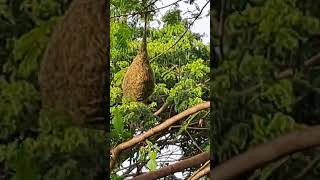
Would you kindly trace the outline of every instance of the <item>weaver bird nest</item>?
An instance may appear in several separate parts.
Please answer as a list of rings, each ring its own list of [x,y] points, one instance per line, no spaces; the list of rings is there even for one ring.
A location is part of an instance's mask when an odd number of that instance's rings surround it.
[[[124,77],[122,87],[123,92],[123,96],[131,99],[135,101],[143,101],[147,99],[152,93],[154,88],[154,82],[155,84],[154,75],[152,69],[150,65],[146,48],[146,43],[143,43],[137,55],[129,67]]]
[[[137,55],[129,67],[124,77],[122,85],[123,95],[124,97],[129,98],[135,101],[145,101],[152,93],[154,89],[155,80],[153,72],[150,64],[148,55],[147,50],[147,42],[146,38],[147,30],[147,13],[143,13],[145,22],[144,27],[144,31],[142,43]]]
[[[104,0],[74,0],[67,11],[61,23],[54,32],[45,52],[44,57],[40,65],[39,82],[43,108],[57,110],[66,113],[72,117],[73,122],[81,125],[87,123],[91,123],[103,120],[103,111],[107,89],[105,84],[106,80],[106,65],[107,61],[106,57],[107,49],[106,9]]]

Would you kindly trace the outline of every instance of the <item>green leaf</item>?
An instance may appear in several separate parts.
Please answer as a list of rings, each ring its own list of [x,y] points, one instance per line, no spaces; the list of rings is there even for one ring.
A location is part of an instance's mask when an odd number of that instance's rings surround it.
[[[119,109],[115,109],[114,113],[113,124],[114,127],[116,131],[120,134],[122,134],[124,130],[124,127],[122,115]]]
[[[155,171],[157,168],[157,162],[154,160],[149,160],[147,164],[147,166],[151,171]]]
[[[151,151],[150,154],[150,160],[156,160],[157,154],[157,152],[153,151]]]
[[[16,173],[12,179],[17,180],[22,180],[20,179],[29,180],[37,180],[39,179],[36,168],[37,168],[36,163],[32,158],[32,157],[29,153],[28,155],[27,148],[26,150],[23,144],[18,150],[15,162]]]

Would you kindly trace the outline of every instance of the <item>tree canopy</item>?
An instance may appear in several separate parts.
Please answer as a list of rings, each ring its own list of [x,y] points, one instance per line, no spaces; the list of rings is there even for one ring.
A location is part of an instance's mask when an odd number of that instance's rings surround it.
[[[139,177],[154,176],[156,172],[163,175],[164,179],[178,179],[173,173],[167,174],[172,166],[182,172],[183,178],[187,178],[199,171],[200,163],[205,170],[209,148],[214,157],[213,166],[220,165],[245,151],[268,155],[270,148],[246,151],[260,144],[268,142],[278,137],[277,142],[287,138],[292,140],[292,136],[282,136],[293,131],[300,130],[304,136],[308,130],[315,134],[317,129],[308,129],[319,124],[319,75],[320,21],[319,2],[308,0],[246,0],[234,1],[224,0],[216,1],[211,11],[211,43],[214,56],[213,62],[217,62],[217,67],[210,70],[210,46],[202,42],[201,35],[190,31],[190,27],[199,14],[206,15],[202,8],[210,3],[203,4],[192,0],[185,1],[179,0],[167,6],[162,7],[157,4],[158,0],[147,0],[142,5],[140,0],[112,0],[110,12],[110,69],[108,70],[110,83],[110,132],[106,138],[103,131],[81,128],[71,125],[70,120],[61,114],[42,111],[38,80],[39,66],[53,30],[61,21],[72,0],[48,0],[44,1],[24,0],[1,0],[0,5],[0,173],[0,179],[90,179],[102,179],[107,165],[108,147],[113,155],[111,179],[122,179],[135,176]],[[147,103],[133,102],[122,97],[121,86],[124,74],[137,53],[143,34],[140,13],[145,11],[149,13],[149,21],[159,22],[162,27],[148,26],[147,35],[148,53],[155,76],[155,89]],[[243,175],[242,179],[319,179],[319,148],[311,148],[268,163]],[[190,12],[183,12],[177,3],[191,4],[197,10]],[[191,13],[191,18],[184,18],[183,13]],[[161,18],[159,9],[167,9]],[[253,163],[252,159],[248,159],[243,165]]]
[[[204,44],[201,39],[201,35],[190,31],[189,26],[193,19],[183,19],[181,9],[172,5],[160,19],[156,10],[158,7],[153,6],[151,1],[143,6],[139,3],[130,1],[122,4],[121,1],[111,1],[111,18],[112,16],[110,37],[111,45],[111,78],[111,116],[111,149],[135,136],[140,135],[170,118],[196,105],[209,100],[209,49],[209,45]],[[187,158],[209,150],[209,143],[208,130],[209,121],[208,117],[209,109],[204,109],[182,119],[169,128],[144,140],[122,152],[111,177],[116,178],[116,173],[124,178],[155,170],[177,160],[181,157]],[[141,42],[143,31],[139,11],[151,11],[148,19],[161,22],[163,27],[147,27],[147,50],[155,76],[155,89],[148,103],[133,102],[122,98],[121,83],[126,70],[136,55]],[[196,168],[187,168],[183,177],[189,177]],[[120,16],[127,14],[137,14],[132,16]],[[201,12],[203,16],[209,12]],[[206,4],[199,4],[200,8]],[[161,113],[155,113],[161,109]],[[149,5],[148,9],[144,8]]]
[[[104,155],[106,147],[104,132],[70,126],[70,121],[63,116],[55,113],[48,113],[41,110],[41,101],[39,92],[38,77],[39,65],[52,31],[60,21],[71,1],[59,0],[38,1],[24,0],[15,0],[5,1],[0,1],[0,27],[1,31],[0,38],[0,122],[0,179],[24,179],[28,180],[45,179],[102,179],[107,163]]]
[[[271,140],[286,133],[312,125],[319,124],[319,93],[318,89],[319,83],[319,69],[315,66],[311,65],[310,60],[314,59],[313,63],[319,62],[317,55],[319,51],[319,20],[318,2],[289,0],[275,0],[253,1],[246,0],[234,2],[226,0],[217,2],[212,10],[212,22],[214,26],[211,33],[211,41],[217,46],[216,50],[219,60],[218,68],[213,70],[214,78],[210,90],[213,98],[215,113],[212,123],[214,129],[211,146],[218,160],[215,164],[221,163],[241,153],[254,146]],[[319,179],[318,149],[308,152],[301,152],[266,165],[244,175],[245,179]],[[313,160],[315,164],[308,163]],[[304,168],[310,165],[310,169]]]

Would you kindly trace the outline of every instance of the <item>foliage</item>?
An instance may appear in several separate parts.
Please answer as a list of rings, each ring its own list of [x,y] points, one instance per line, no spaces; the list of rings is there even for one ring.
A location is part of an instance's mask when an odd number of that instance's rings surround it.
[[[16,0],[8,1],[4,0],[0,2],[0,27],[1,31],[0,40],[0,67],[1,71],[0,80],[0,157],[1,177],[8,179],[24,179],[28,180],[43,179],[97,179],[101,178],[106,164],[103,154],[106,147],[103,133],[85,129],[80,129],[76,127],[70,126],[66,117],[53,112],[46,112],[40,109],[41,104],[37,79],[38,68],[46,45],[55,26],[59,22],[70,2],[66,0],[33,1],[29,0]]]
[[[305,125],[319,124],[318,120],[310,122],[308,117],[319,118],[319,104],[314,102],[319,100],[319,93],[307,89],[319,87],[314,83],[314,77],[319,76],[319,70],[302,71],[303,63],[319,52],[319,45],[314,42],[319,41],[320,19],[318,8],[310,8],[316,6],[311,1],[281,0],[250,1],[244,0],[239,2],[229,2],[224,14],[225,22],[223,39],[219,38],[218,33],[214,28],[211,36],[214,43],[220,45],[216,50],[222,59],[213,73],[215,77],[210,89],[212,97],[215,101],[214,108],[219,110],[214,112],[215,116],[212,125],[216,131],[211,134],[213,150],[220,162],[230,158],[254,145],[262,143]],[[298,161],[292,157],[272,163],[265,167],[257,170],[252,174],[248,173],[246,179],[291,179],[306,166],[308,159],[312,159],[314,153],[310,154],[299,154],[302,158]],[[277,78],[276,74],[290,68],[295,72],[294,78]],[[212,11],[214,18],[212,20],[217,28],[219,19],[218,6]],[[303,179],[318,179],[319,175],[310,171]],[[306,81],[304,85],[296,82]],[[217,42],[223,42],[223,47]]]
[[[155,74],[156,84],[155,89],[147,104],[136,102],[131,102],[122,98],[121,84],[125,73],[128,67],[135,56],[140,45],[143,29],[139,26],[140,19],[135,17],[129,18],[122,17],[111,20],[111,65],[111,90],[110,94],[111,98],[111,109],[112,119],[110,120],[111,128],[111,147],[112,147],[152,128],[170,117],[187,109],[201,102],[208,100],[209,61],[209,46],[202,43],[199,35],[194,33],[189,30],[173,48],[169,49],[180,37],[186,30],[185,24],[188,20],[183,20],[180,15],[181,11],[177,9],[174,11],[169,11],[163,17],[164,26],[161,28],[148,28],[147,43],[148,54],[151,59],[151,65]],[[178,127],[164,132],[141,143],[138,148],[136,147],[122,153],[119,165],[126,161],[140,168],[144,166],[151,171],[166,164],[163,162],[159,163],[159,156],[167,156],[161,151],[170,145],[169,141],[174,141],[173,145],[180,147],[183,155],[188,157],[197,154],[199,151],[193,143],[187,144],[190,137],[186,131],[180,132]],[[112,2],[111,12],[116,16],[120,14],[129,14],[142,8],[140,3],[138,7],[130,7],[129,5],[117,4],[121,1]],[[208,137],[205,130],[188,130],[194,137],[195,143],[200,144],[204,147],[209,144]],[[195,124],[202,117],[207,125],[208,120],[205,112],[200,112],[190,120],[190,124]],[[169,102],[169,107],[158,116],[153,115],[165,102]],[[112,173],[115,179],[115,173],[124,172],[120,167]],[[159,21],[152,13],[150,18]],[[182,124],[189,120],[185,120],[176,125]]]

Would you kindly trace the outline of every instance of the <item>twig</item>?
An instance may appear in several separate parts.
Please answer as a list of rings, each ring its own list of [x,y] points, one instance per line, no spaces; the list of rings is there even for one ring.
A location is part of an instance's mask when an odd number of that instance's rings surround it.
[[[109,17],[112,19],[113,18],[118,18],[128,16],[133,16],[146,13],[154,12],[158,10],[163,9],[176,4],[181,1],[183,0],[179,0],[175,2],[168,5],[157,8],[152,10],[142,11],[131,13],[114,16]],[[146,8],[150,7],[151,6],[156,2],[158,1],[156,1],[154,2],[149,4]]]
[[[207,1],[205,5],[202,8],[199,13],[189,25],[186,29],[185,31],[174,44],[167,49],[163,52],[156,56],[150,59],[150,63],[151,62],[155,59],[159,57],[164,54],[176,45],[184,36],[190,29],[191,27],[194,23],[200,16],[202,13],[204,9],[209,3],[211,1]]]
[[[320,160],[320,155],[319,155],[313,159],[300,173],[293,178],[293,179],[298,180],[298,179],[302,179],[308,171],[310,171],[313,166]]]
[[[190,138],[194,143],[196,147],[197,147],[200,152],[204,152],[203,151],[198,145],[189,132],[186,130],[187,133]]]
[[[313,66],[320,65],[320,53],[319,53],[315,55],[309,59],[310,60],[305,61],[304,66],[304,70],[307,70]],[[287,78],[293,76],[293,69],[289,68],[290,69],[287,69],[277,74],[276,73],[276,78],[278,79],[282,79]]]
[[[209,128],[205,128],[195,127],[187,127],[187,129],[196,130],[209,130]],[[180,128],[183,126],[172,126],[169,128]]]
[[[161,113],[169,106],[169,102],[167,100],[161,107],[158,111],[156,111],[153,115],[157,116]]]
[[[210,160],[208,161],[201,167],[195,172],[194,172],[192,176],[187,179],[189,180],[196,180],[202,177],[207,174],[209,174],[210,170]]]

